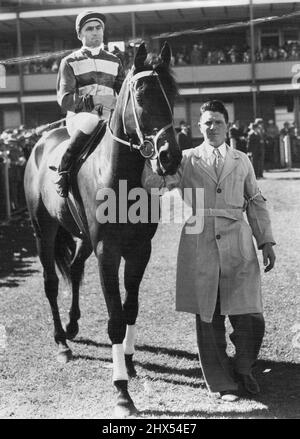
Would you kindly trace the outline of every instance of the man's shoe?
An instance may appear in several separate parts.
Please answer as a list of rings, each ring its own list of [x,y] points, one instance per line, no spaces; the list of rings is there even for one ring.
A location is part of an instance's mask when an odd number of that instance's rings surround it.
[[[231,402],[235,402],[239,400],[239,397],[235,391],[230,390],[220,391],[220,396],[222,400],[222,401]]]
[[[69,172],[68,172],[62,171],[64,172],[58,172],[58,176],[59,176],[58,180],[54,182],[56,186],[56,190],[59,196],[66,198],[68,197],[69,187]]]
[[[260,388],[256,380],[252,374],[251,372],[248,374],[243,374],[237,373],[237,376],[239,380],[240,381],[247,392],[254,395],[258,394],[260,392]]]

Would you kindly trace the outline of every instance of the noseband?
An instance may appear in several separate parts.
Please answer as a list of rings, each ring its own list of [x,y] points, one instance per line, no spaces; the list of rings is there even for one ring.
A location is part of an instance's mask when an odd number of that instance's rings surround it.
[[[158,140],[167,130],[173,127],[173,115],[171,105],[163,87],[158,74],[154,71],[143,71],[129,77],[127,87],[127,94],[123,111],[122,116],[124,131],[124,133],[129,137],[126,129],[125,114],[129,100],[131,99],[133,114],[136,127],[136,131],[139,141],[138,145],[133,143],[132,141],[128,142],[114,135],[109,127],[113,139],[125,145],[138,150],[144,158],[155,159],[158,157]],[[137,102],[135,90],[135,87],[138,80],[144,77],[150,77],[148,76],[156,77],[158,81],[161,90],[166,101],[167,102],[171,118],[171,122],[159,130],[155,129],[153,130],[153,134],[145,136],[141,130],[136,110]]]

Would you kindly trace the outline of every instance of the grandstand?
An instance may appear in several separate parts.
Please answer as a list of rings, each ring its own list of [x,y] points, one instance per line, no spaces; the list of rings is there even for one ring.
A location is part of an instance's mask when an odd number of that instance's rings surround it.
[[[256,117],[261,117],[265,120],[274,119],[280,129],[285,121],[294,122],[300,133],[298,76],[300,69],[299,43],[300,39],[300,1],[273,0],[272,3],[262,0],[187,0],[183,1],[167,0],[62,0],[0,0],[0,62],[5,65],[6,79],[0,81],[0,130],[17,127],[21,124],[32,127],[54,121],[62,117],[55,96],[56,74],[62,51],[79,47],[74,28],[75,17],[81,10],[94,8],[106,14],[108,23],[105,41],[111,47],[117,46],[132,54],[135,44],[144,39],[150,50],[156,53],[166,38],[172,46],[174,54],[174,72],[180,88],[175,110],[175,124],[184,119],[191,125],[192,137],[196,142],[199,135],[197,124],[199,115],[199,104],[213,96],[222,99],[226,104],[232,121],[238,118],[245,127]],[[44,57],[18,64],[14,58],[45,54]]]

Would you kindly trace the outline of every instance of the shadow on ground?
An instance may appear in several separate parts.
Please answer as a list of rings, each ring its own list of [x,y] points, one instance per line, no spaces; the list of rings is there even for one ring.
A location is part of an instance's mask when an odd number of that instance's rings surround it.
[[[0,224],[0,287],[16,287],[22,282],[24,278],[31,275],[37,271],[32,269],[32,262],[31,258],[36,256],[36,250],[35,241],[29,219],[25,213],[20,216],[15,218],[9,222]]]
[[[209,412],[205,411],[201,412],[195,411],[165,411],[147,410],[141,413],[141,416],[153,417],[158,416],[183,417],[196,417],[215,418],[219,416],[223,418],[300,418],[300,364],[285,362],[280,362],[264,360],[258,360],[255,370],[255,375],[261,388],[261,392],[259,395],[250,397],[245,394],[241,396],[256,401],[264,405],[261,409],[255,408],[249,411],[239,410],[239,404],[236,405],[236,410],[228,411],[213,411]],[[155,363],[155,354],[159,355],[163,354],[178,359],[185,359],[193,362],[193,367],[198,355],[186,351],[146,345],[137,345],[135,349],[139,352],[152,353],[154,356],[150,362],[144,362],[136,361],[135,364],[150,373],[155,373],[159,374],[159,380],[169,383],[203,388],[203,378],[199,368],[174,367]],[[99,343],[89,339],[78,338],[72,342],[84,345],[110,349],[111,345],[107,343]],[[199,386],[189,380],[199,378]],[[176,374],[180,380],[170,378]],[[97,360],[96,358],[89,357],[89,359]]]

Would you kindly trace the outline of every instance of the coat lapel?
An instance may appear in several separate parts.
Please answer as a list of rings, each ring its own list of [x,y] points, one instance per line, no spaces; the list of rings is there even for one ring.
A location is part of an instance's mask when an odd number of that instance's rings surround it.
[[[239,162],[239,156],[234,149],[230,147],[227,144],[227,150],[224,165],[218,182],[219,184],[232,172]]]
[[[197,161],[198,166],[217,184],[218,182],[218,180],[215,172],[214,169],[203,160],[203,143],[195,148],[195,152],[194,155]]]

